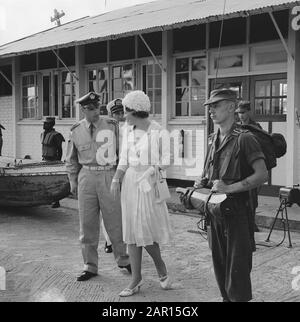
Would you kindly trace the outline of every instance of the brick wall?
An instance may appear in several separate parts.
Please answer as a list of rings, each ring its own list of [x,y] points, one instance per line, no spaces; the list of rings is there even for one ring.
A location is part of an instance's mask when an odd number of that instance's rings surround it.
[[[12,123],[13,125],[12,114],[12,96],[1,96],[0,99],[0,123],[7,129],[2,131],[3,137],[3,142],[2,155],[12,157],[13,155],[13,128]]]

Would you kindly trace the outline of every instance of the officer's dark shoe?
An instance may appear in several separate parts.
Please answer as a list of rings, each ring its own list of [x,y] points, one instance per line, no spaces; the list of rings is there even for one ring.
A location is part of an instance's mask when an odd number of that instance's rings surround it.
[[[119,266],[119,268],[122,268],[120,269],[125,268],[126,268],[129,273],[131,274],[131,265],[129,264],[125,266]]]
[[[104,249],[105,253],[111,253],[114,251],[112,249],[112,245],[107,245],[107,243],[106,241]]]
[[[60,205],[59,201],[57,201],[52,204],[52,208],[59,208],[60,206]]]
[[[259,232],[260,231],[257,225],[255,223],[254,225],[254,232]]]
[[[87,271],[83,271],[78,277],[77,275],[77,281],[86,281],[92,278],[93,277],[97,276],[97,274]]]

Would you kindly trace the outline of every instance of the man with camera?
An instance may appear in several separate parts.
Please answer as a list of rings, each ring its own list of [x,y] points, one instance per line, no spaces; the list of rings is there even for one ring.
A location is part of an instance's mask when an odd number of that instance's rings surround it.
[[[253,223],[248,191],[261,185],[267,180],[268,174],[264,160],[264,155],[259,144],[253,135],[248,131],[240,129],[235,122],[235,113],[237,100],[236,93],[228,88],[211,91],[210,98],[203,104],[208,106],[211,119],[219,127],[217,131],[209,137],[208,150],[202,175],[195,183],[194,188],[209,188],[211,192],[224,194],[228,197],[219,206],[206,208],[210,223],[211,234],[209,235],[214,269],[216,278],[223,300],[227,302],[250,301],[252,297],[252,291],[250,274],[252,267],[252,253],[255,249]]]

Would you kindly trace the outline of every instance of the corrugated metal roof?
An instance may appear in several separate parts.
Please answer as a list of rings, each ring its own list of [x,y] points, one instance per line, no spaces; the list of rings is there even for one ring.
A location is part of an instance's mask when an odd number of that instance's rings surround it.
[[[164,30],[196,23],[202,23],[219,19],[223,16],[224,0],[162,0],[137,5],[105,13],[91,17],[87,17],[41,32],[16,41],[0,46],[0,57],[4,57],[39,51],[41,51],[78,44],[82,44],[100,40],[111,39],[122,37],[143,32],[149,32],[159,30]],[[235,17],[242,14],[248,12],[252,14],[270,10],[275,10],[293,7],[299,5],[300,1],[270,0],[226,0],[225,14],[225,18]]]

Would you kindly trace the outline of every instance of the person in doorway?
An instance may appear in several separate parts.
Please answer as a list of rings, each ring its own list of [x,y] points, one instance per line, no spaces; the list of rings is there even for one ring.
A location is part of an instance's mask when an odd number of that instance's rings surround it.
[[[60,161],[62,157],[62,144],[65,140],[61,133],[57,132],[54,128],[55,122],[55,117],[46,117],[45,122],[44,120],[43,127],[44,131],[41,133],[42,153],[42,160],[50,162],[55,161]],[[58,200],[52,204],[52,208],[56,208],[60,207],[60,204]]]
[[[126,95],[122,102],[125,109],[127,125],[132,127],[131,131],[127,131],[127,137],[124,133],[120,162],[111,184],[111,194],[117,197],[120,190],[120,181],[123,177],[122,183],[121,196],[123,232],[123,240],[128,246],[132,270],[132,282],[118,295],[122,297],[131,296],[138,292],[143,282],[141,271],[142,253],[144,247],[154,261],[159,278],[160,284],[163,289],[169,289],[171,286],[171,280],[164,262],[161,256],[160,245],[169,241],[171,233],[168,210],[165,201],[157,201],[156,187],[157,171],[166,167],[170,164],[170,152],[166,149],[162,149],[160,145],[159,140],[162,129],[160,125],[154,121],[149,120],[150,105],[151,106],[149,97],[143,91],[132,91]],[[150,152],[151,160],[147,159]]]
[[[254,121],[251,111],[251,108],[250,101],[239,101],[237,110],[236,111],[237,114],[241,125],[251,125],[256,127],[260,129],[262,129],[261,125],[258,123]],[[252,208],[253,218],[254,231],[259,233],[259,229],[255,221],[256,210],[258,206],[258,192],[259,188],[255,188],[255,189],[249,191],[251,208]]]
[[[0,124],[0,157],[2,154],[2,149],[3,143],[2,130],[5,130],[5,127],[4,126]]]
[[[98,271],[98,250],[100,223],[100,210],[101,210],[105,227],[109,237],[112,243],[112,247],[116,262],[119,268],[124,268],[131,272],[131,267],[129,263],[129,257],[126,253],[126,246],[122,239],[122,225],[120,197],[114,200],[110,193],[110,187],[113,176],[116,170],[116,158],[118,131],[118,123],[113,119],[105,117],[100,117],[100,112],[99,95],[93,92],[92,91],[75,101],[81,105],[81,110],[85,117],[84,119],[72,126],[68,143],[66,162],[66,167],[68,174],[72,193],[78,196],[80,227],[80,240],[84,264],[84,270],[77,278],[78,281],[85,281],[97,275]]]
[[[224,302],[250,301],[252,297],[251,275],[252,263],[252,253],[255,249],[254,235],[251,210],[249,203],[249,191],[263,184],[269,178],[265,163],[265,158],[260,146],[253,134],[238,127],[235,121],[235,113],[237,101],[236,93],[230,89],[225,88],[211,91],[209,99],[203,105],[208,106],[210,116],[214,124],[218,126],[218,130],[209,137],[208,148],[202,175],[194,184],[194,188],[209,188],[213,192],[227,194],[227,199],[221,203],[220,207],[212,207],[207,213],[209,217],[211,234],[209,235],[213,264],[217,283]]]

